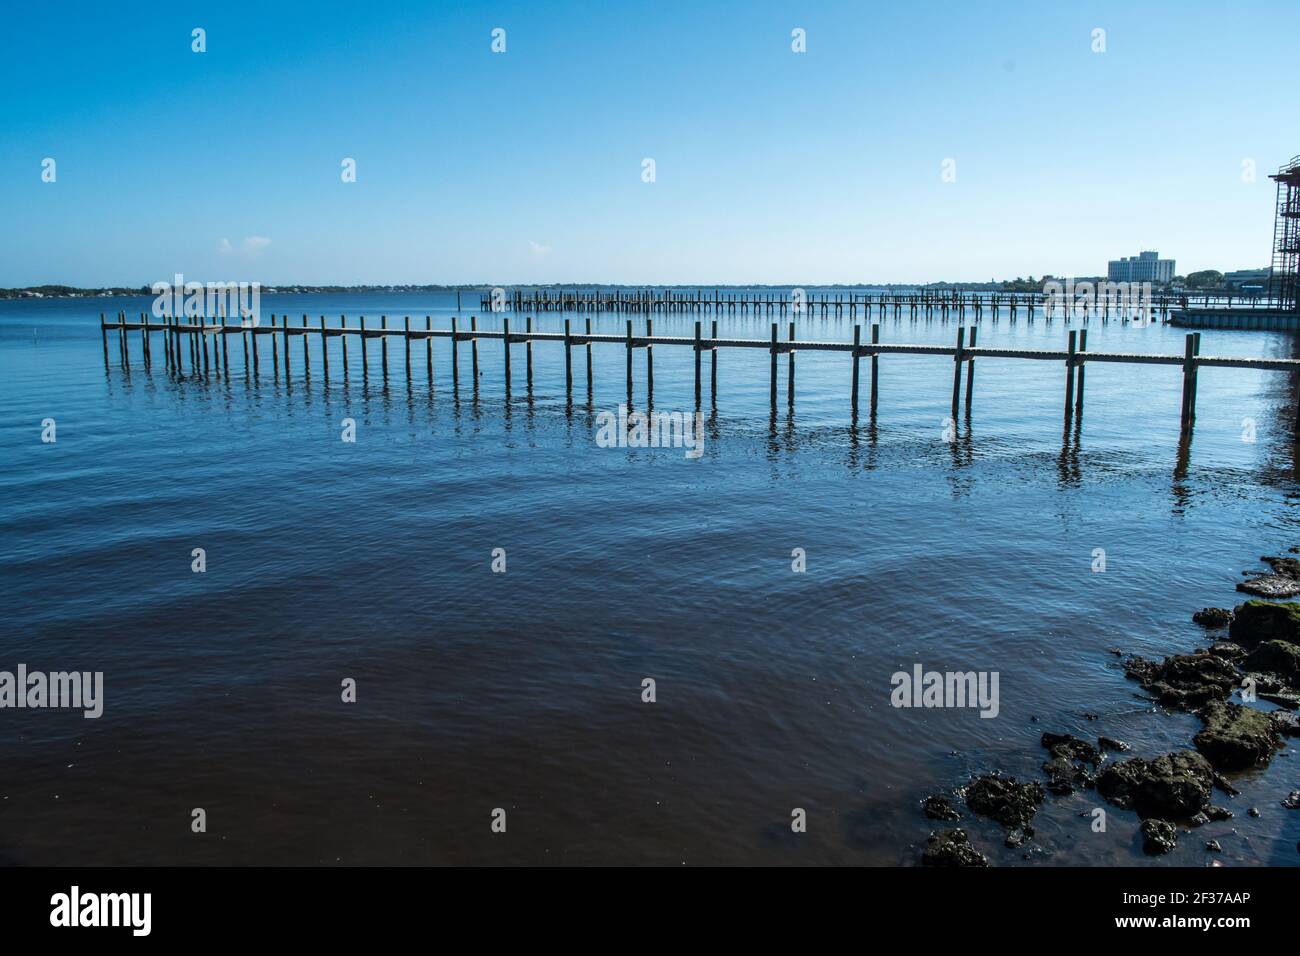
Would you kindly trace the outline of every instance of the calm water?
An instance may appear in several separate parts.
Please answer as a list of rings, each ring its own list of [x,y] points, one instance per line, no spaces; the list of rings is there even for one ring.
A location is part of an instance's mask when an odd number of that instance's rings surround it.
[[[589,408],[579,351],[574,406],[566,410],[562,347],[537,344],[534,389],[524,387],[523,346],[515,346],[513,394],[504,402],[500,342],[483,343],[477,392],[462,344],[460,396],[451,393],[449,343],[436,341],[432,393],[419,346],[410,383],[395,345],[385,384],[375,343],[364,381],[353,339],[346,384],[336,338],[326,386],[316,338],[306,379],[296,338],[292,380],[272,374],[265,340],[260,379],[246,377],[236,339],[229,376],[169,375],[156,337],[154,369],[103,367],[97,313],[147,310],[148,299],[0,302],[0,572],[5,583],[0,668],[103,670],[107,703],[99,721],[61,710],[0,711],[0,862],[42,864],[605,862],[914,864],[930,828],[915,801],[992,768],[1036,778],[1043,729],[1122,737],[1142,756],[1189,744],[1196,720],[1150,712],[1108,648],[1159,656],[1204,643],[1190,611],[1234,601],[1233,581],[1260,556],[1298,543],[1291,384],[1280,373],[1204,369],[1194,441],[1179,448],[1177,368],[1090,366],[1082,430],[1062,431],[1064,368],[1049,362],[978,361],[973,416],[945,443],[952,360],[885,356],[877,422],[849,429],[847,356],[801,353],[793,408],[769,417],[766,353],[723,351],[704,453],[596,448],[593,418],[623,398],[622,347],[595,345],[595,397]],[[1225,862],[1297,864],[1300,817],[1277,806],[1300,772],[1296,756],[1281,756],[1268,771],[1240,776],[1235,820],[1204,827],[1157,864],[1203,865],[1205,839],[1220,839]],[[1102,864],[1140,860],[1136,817],[1110,807],[1109,833],[1093,834],[1081,814],[1099,801],[1084,794],[1050,799],[1035,819],[1040,864]],[[919,662],[929,669],[999,671],[1001,715],[890,707],[890,674]],[[379,295],[264,296],[263,313],[416,316],[449,325],[448,297]],[[661,347],[655,352],[655,408],[688,411],[694,403],[691,350]],[[1090,349],[1181,353],[1181,330],[1089,323]],[[1067,325],[1006,321],[982,324],[980,344],[1062,348]],[[1292,356],[1296,346],[1282,335],[1206,331],[1201,353]],[[885,320],[882,340],[951,342],[953,326]],[[993,863],[1019,862],[995,826],[965,822]],[[802,321],[802,338],[851,339],[848,319]],[[766,337],[769,318],[722,317],[721,334]],[[655,332],[690,335],[694,317],[658,316]],[[808,810],[808,833],[790,833],[791,808]],[[208,833],[189,832],[193,807],[207,810]],[[357,680],[358,703],[340,702],[340,681]],[[57,420],[57,444],[40,442],[42,419]],[[495,807],[507,809],[507,834],[488,829]],[[492,549],[507,550],[507,574],[491,573]],[[191,549],[206,549],[207,573],[191,572]],[[356,419],[357,442],[340,441],[341,419]],[[657,703],[640,702],[644,677],[657,681]],[[636,353],[637,399],[644,401],[644,352]],[[596,330],[621,332],[622,317],[601,315]],[[806,550],[807,572],[791,572],[793,548]],[[1091,573],[1094,548],[1106,549],[1106,573]]]

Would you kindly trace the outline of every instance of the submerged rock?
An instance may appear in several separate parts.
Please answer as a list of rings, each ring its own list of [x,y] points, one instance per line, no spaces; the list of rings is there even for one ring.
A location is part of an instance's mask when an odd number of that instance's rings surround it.
[[[1172,823],[1163,820],[1151,818],[1142,821],[1141,830],[1143,841],[1143,851],[1149,855],[1160,855],[1168,853],[1176,847],[1176,829]]]
[[[1205,849],[1210,852],[1222,852],[1221,844],[1216,840],[1211,840],[1206,843]]]
[[[928,866],[983,867],[988,865],[987,858],[970,844],[966,832],[959,828],[932,833],[929,837],[921,859],[922,864]]]
[[[1282,802],[1283,807],[1291,810],[1300,809],[1300,790],[1293,790]]]
[[[1217,770],[1240,770],[1267,765],[1280,742],[1275,724],[1266,713],[1236,703],[1215,701],[1203,708],[1200,714],[1205,728],[1194,737],[1194,745]]]
[[[1300,560],[1290,557],[1265,556],[1260,559],[1268,565],[1272,573],[1257,575],[1237,584],[1237,590],[1263,597],[1276,598],[1284,598],[1300,595]]]
[[[1195,751],[1179,751],[1150,760],[1133,758],[1107,767],[1097,779],[1097,790],[1106,799],[1123,808],[1135,810],[1141,817],[1187,819],[1207,809],[1217,776],[1206,758]]]
[[[1098,738],[1098,746],[1102,751],[1125,752],[1131,749],[1127,743],[1110,737],[1102,736]]]
[[[1014,778],[997,775],[987,775],[975,779],[966,789],[965,797],[968,807],[975,813],[993,818],[1008,828],[1026,827],[1036,812],[1038,804],[1042,802],[1045,796],[1042,786],[1035,782],[1020,784]]]
[[[1197,654],[1172,656],[1159,663],[1136,657],[1130,658],[1125,664],[1126,673],[1135,679],[1160,702],[1166,705],[1194,709],[1212,700],[1225,699],[1238,684],[1237,670],[1230,662],[1212,654],[1202,652]]]
[[[947,797],[942,795],[932,795],[922,800],[922,807],[927,817],[939,820],[955,820],[960,819],[960,814]]]
[[[1208,818],[1212,821],[1221,821],[1233,818],[1234,815],[1232,811],[1226,808],[1215,806],[1211,806],[1205,811]]]
[[[1049,750],[1052,758],[1041,765],[1048,778],[1047,788],[1050,792],[1063,795],[1074,792],[1076,787],[1092,787],[1094,778],[1089,765],[1094,768],[1101,759],[1101,752],[1090,743],[1068,734],[1044,733],[1041,737],[1041,745]]]
[[[1206,628],[1218,628],[1227,627],[1232,619],[1232,610],[1214,607],[1207,607],[1193,613],[1192,621]]]
[[[1216,642],[1210,646],[1206,652],[1214,656],[1219,657],[1234,663],[1238,662],[1245,657],[1246,653],[1245,649],[1236,644],[1227,642]]]
[[[1245,658],[1242,665],[1246,670],[1274,674],[1292,688],[1300,688],[1300,646],[1281,640],[1269,640],[1256,645]]]
[[[1266,641],[1279,640],[1300,645],[1300,604],[1292,602],[1281,603],[1253,600],[1235,607],[1229,633],[1230,639],[1248,649]]]

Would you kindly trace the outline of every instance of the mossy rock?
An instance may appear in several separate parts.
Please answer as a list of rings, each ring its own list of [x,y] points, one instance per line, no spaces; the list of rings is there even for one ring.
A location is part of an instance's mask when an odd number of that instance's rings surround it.
[[[1235,703],[1215,701],[1200,711],[1205,728],[1193,738],[1197,748],[1217,770],[1240,770],[1267,765],[1280,742],[1276,726],[1269,716],[1261,711]]]
[[[1258,644],[1245,659],[1242,666],[1249,671],[1272,673],[1285,680],[1288,685],[1300,689],[1300,646],[1282,640],[1271,640]]]
[[[1300,645],[1300,603],[1292,602],[1277,603],[1259,600],[1251,600],[1235,607],[1229,630],[1230,639],[1248,649],[1269,640],[1280,640]]]

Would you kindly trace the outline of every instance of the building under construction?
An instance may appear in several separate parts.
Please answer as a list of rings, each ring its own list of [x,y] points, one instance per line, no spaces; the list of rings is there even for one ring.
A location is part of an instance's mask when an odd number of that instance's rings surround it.
[[[1300,312],[1300,155],[1269,177],[1278,183],[1272,264],[1269,293],[1280,310]]]

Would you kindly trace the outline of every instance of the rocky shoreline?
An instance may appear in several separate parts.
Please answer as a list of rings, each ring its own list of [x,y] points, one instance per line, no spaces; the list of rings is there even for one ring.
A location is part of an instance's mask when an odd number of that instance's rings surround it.
[[[1133,656],[1123,662],[1124,670],[1161,709],[1194,714],[1203,724],[1186,749],[1149,757],[1112,758],[1130,748],[1120,741],[1100,736],[1095,744],[1068,734],[1042,732],[1039,742],[1048,754],[1041,766],[1044,780],[1022,782],[998,772],[975,777],[949,795],[936,794],[921,800],[921,810],[930,820],[961,821],[960,801],[971,814],[996,820],[1006,830],[1005,846],[1018,849],[1033,838],[1032,818],[1050,795],[1064,796],[1080,790],[1095,791],[1106,803],[1139,815],[1144,853],[1157,856],[1174,850],[1179,837],[1208,822],[1232,818],[1235,812],[1215,803],[1216,793],[1231,797],[1239,794],[1228,775],[1267,766],[1286,739],[1300,735],[1300,603],[1275,599],[1300,595],[1300,559],[1265,556],[1269,572],[1249,572],[1237,589],[1259,597],[1232,608],[1203,608],[1192,615],[1193,621],[1222,638],[1201,649],[1155,661]],[[988,860],[961,827],[932,831],[921,853],[923,866],[988,866]],[[1292,790],[1280,797],[1282,807],[1300,810],[1300,791]],[[1266,700],[1279,708],[1268,712],[1251,705]],[[1208,852],[1221,851],[1218,841],[1206,842]]]

